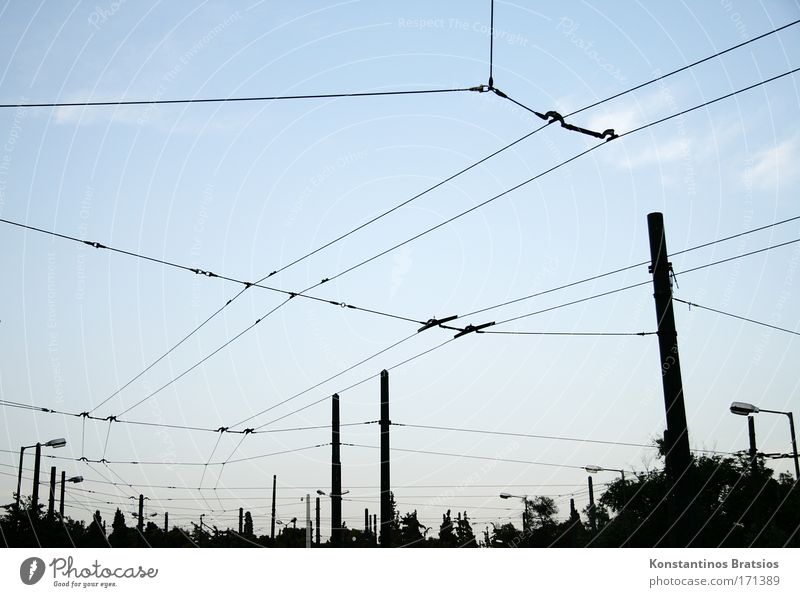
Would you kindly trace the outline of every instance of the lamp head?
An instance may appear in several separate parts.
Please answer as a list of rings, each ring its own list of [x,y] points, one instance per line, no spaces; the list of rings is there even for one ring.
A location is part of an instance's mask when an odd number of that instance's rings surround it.
[[[84,481],[84,478],[81,476],[75,476],[68,479],[67,478],[67,482],[76,483],[80,483]]]
[[[594,465],[588,465],[583,468],[587,471],[587,472],[596,474],[597,473],[605,469],[602,469],[604,468]]]
[[[57,438],[49,441],[44,444],[44,446],[54,448],[60,448],[66,446],[67,442],[64,438]]]
[[[499,497],[503,499],[509,499],[514,496],[511,495],[511,494],[503,492],[504,493],[500,493]]]
[[[321,496],[323,496],[327,494],[324,491],[320,490],[316,490],[316,493]]]
[[[738,402],[733,402],[730,406],[731,413],[744,416],[760,412],[759,411],[759,408],[750,403]]]

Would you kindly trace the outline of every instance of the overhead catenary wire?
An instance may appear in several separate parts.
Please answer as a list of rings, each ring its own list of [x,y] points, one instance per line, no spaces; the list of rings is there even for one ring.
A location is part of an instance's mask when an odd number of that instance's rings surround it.
[[[396,364],[386,368],[387,371],[394,370],[443,347],[451,343],[454,339],[449,339],[441,343],[416,354]],[[329,396],[328,396],[298,409],[288,414],[263,424],[254,429],[261,430],[262,428],[298,412],[302,411],[328,399]],[[373,379],[377,378],[381,374],[373,374],[338,391],[337,393],[343,393],[361,385]]]
[[[239,284],[247,288],[254,287],[281,294],[291,297],[300,297],[342,308],[350,309],[417,324],[424,323],[416,319],[368,308],[360,307],[341,300],[334,300],[278,288],[265,285],[259,282],[250,282],[224,274],[219,274],[199,268],[183,265],[175,262],[109,246],[93,241],[86,240],[47,230],[19,222],[0,218],[0,222],[33,231],[87,245],[100,249],[104,249],[136,258],[179,269],[198,275]],[[100,405],[91,410],[96,410]]]
[[[791,75],[800,71],[800,67],[798,67],[742,88],[687,109],[683,110],[671,115],[648,123],[635,128],[619,135],[619,137],[627,136],[657,125],[667,121],[706,107],[748,91]]]
[[[393,485],[393,490],[439,489],[444,488],[450,489],[481,488],[525,487],[575,487],[576,483],[534,483],[512,484],[506,483],[484,484],[467,484],[463,483],[435,484],[401,483]],[[224,488],[230,495],[216,499],[228,500],[237,499],[262,499],[266,501],[270,499],[265,493],[261,496],[234,496],[231,491],[250,491],[266,492],[271,489],[271,486],[234,486]],[[196,492],[218,492],[215,488],[190,485],[179,486],[173,485],[154,485],[136,484],[146,488],[166,489]],[[326,480],[314,485],[279,484],[280,489],[299,490],[318,489],[326,484]],[[118,497],[119,493],[112,494],[79,486],[70,486],[66,489],[105,496]],[[93,483],[132,487],[126,483],[121,483],[100,479],[84,478],[82,482],[89,484]],[[276,498],[279,502],[283,501],[292,502],[304,497],[302,493],[290,496],[283,495]],[[199,497],[154,498],[169,501],[198,501]],[[348,489],[380,489],[379,485],[348,485]],[[18,465],[0,463],[1,466],[18,471]],[[18,473],[12,473],[0,471],[0,475],[16,477]],[[23,471],[27,473],[33,473],[35,469],[28,467],[23,467]],[[32,480],[32,476],[23,475],[23,480]],[[13,454],[13,450],[0,450],[2,452]],[[718,452],[722,454],[737,454],[734,452]],[[82,462],[101,463],[74,459]],[[642,444],[643,447],[657,447]],[[398,497],[409,497],[403,494]],[[435,495],[425,497],[441,497]],[[358,496],[354,493],[351,497]]]
[[[715,53],[673,70],[665,74],[657,76],[639,84],[570,112],[560,118],[564,119],[573,116],[619,98],[685,71],[717,58],[784,30],[800,23],[800,19],[793,21]],[[498,95],[508,100],[527,111],[546,119],[544,115],[493,87],[490,81],[490,88]]]
[[[395,206],[351,230],[311,251],[274,271],[273,274],[277,274],[317,253],[346,238],[356,232],[441,186],[516,145],[546,128],[552,123],[548,122],[470,165],[417,195]],[[779,32],[785,29],[800,23],[800,19],[798,19],[761,35],[711,55],[661,76],[657,77],[569,113],[565,117],[571,116],[590,109],[679,73],[729,52]],[[535,112],[529,107],[519,104],[527,110]],[[494,62],[490,54],[490,63]]]
[[[613,139],[617,137],[614,129],[609,129],[601,133],[588,130],[566,123],[565,119],[636,91],[712,60],[796,25],[800,23],[800,19],[798,19],[715,53],[673,70],[665,74],[654,77],[644,82],[575,110],[562,116],[558,112],[550,111],[544,114],[535,110],[494,87],[490,77],[489,89],[499,96],[509,101],[542,119],[548,120],[548,124],[559,121],[562,127],[601,138]]]
[[[104,249],[156,263],[180,269],[208,277],[237,283],[243,285],[243,291],[251,287],[256,287],[283,294],[293,298],[298,296],[339,307],[368,313],[418,324],[424,323],[418,320],[369,308],[360,307],[346,302],[321,298],[302,293],[284,290],[264,285],[259,282],[253,283],[201,269],[195,268],[121,249],[47,230],[0,217],[0,222],[60,238]],[[87,412],[91,413],[100,408],[149,370],[189,338],[189,334],[156,360],[148,365],[144,370],[131,379],[94,407]],[[215,316],[221,312],[221,308],[194,330],[197,331]],[[123,414],[139,405],[141,401],[122,412]],[[146,397],[142,401],[149,399],[163,388]],[[226,304],[227,305],[240,295],[242,291]]]
[[[220,466],[228,464],[250,461],[275,456],[314,449],[330,445],[329,443],[321,443],[267,453],[224,461],[213,462],[201,461],[185,461],[181,462],[140,460],[109,460],[104,458],[98,459],[92,459],[84,457],[79,458],[54,455],[50,454],[42,454],[42,458],[67,461],[79,462],[91,466],[91,464],[116,465],[133,465],[142,466],[146,465],[161,466],[186,466],[193,467]],[[13,453],[13,451],[7,450],[0,450],[0,452],[6,452]],[[109,471],[114,471],[109,466]]]
[[[768,247],[749,252],[739,256],[725,259],[688,270],[685,271],[695,271],[713,265],[729,262],[735,258],[739,258],[761,253],[768,250],[784,246],[793,242],[800,241],[798,238],[797,241],[792,241],[789,243],[782,243]],[[76,459],[65,458],[63,459],[82,461],[88,463],[93,462],[102,463],[108,465],[112,462],[102,459],[96,461],[92,461],[84,457]],[[428,350],[397,365],[398,366],[402,364],[438,348],[452,341],[453,340],[449,340],[438,346]],[[113,462],[115,464],[163,464],[163,462],[149,462],[132,461],[126,462]],[[236,462],[269,456],[274,454],[268,454],[266,455],[262,455],[239,459],[230,462]],[[720,454],[732,454],[729,452],[724,452],[712,450],[693,450],[700,452],[706,452]],[[175,463],[178,464],[183,464],[189,466],[208,466],[208,462],[204,463]],[[26,405],[19,403],[11,403],[29,410],[28,405]],[[64,458],[51,455],[45,455],[45,457],[53,458]],[[321,444],[313,447],[319,447],[327,444]],[[12,452],[8,450],[1,450],[4,452]],[[438,453],[436,454],[447,455],[444,453]],[[371,375],[369,379],[376,377]],[[497,434],[502,434],[501,432],[497,432]],[[216,463],[220,465],[225,463]],[[603,293],[604,295],[608,293]],[[679,272],[683,273],[687,272]],[[301,448],[305,449],[309,448]],[[293,451],[297,450],[289,450]]]
[[[127,483],[123,478],[110,467],[107,461],[103,460],[103,464],[110,473],[122,481],[123,483]],[[134,526],[134,528],[144,542],[148,547],[152,547],[144,535],[141,531],[138,526]],[[86,462],[87,465],[94,470],[97,470],[92,467],[90,463]],[[128,484],[129,487],[134,488],[134,485]],[[140,492],[140,496],[141,494],[144,492]]]
[[[292,297],[286,299],[268,311],[254,322],[223,343],[211,352],[185,370],[142,398],[131,406],[118,413],[121,416],[136,408],[179,380],[221,351],[226,348],[248,332],[256,327],[264,320],[288,303]]]
[[[144,375],[183,344],[212,320],[221,313],[245,292],[247,287],[241,289],[219,308],[195,327],[175,344],[170,347],[163,353],[109,395],[98,404],[90,409],[87,414],[95,411],[107,403]]]
[[[189,426],[185,425],[128,420],[115,418],[114,422],[128,424],[218,433],[222,429],[229,433],[272,433],[329,427],[329,425],[278,429],[262,431],[264,427],[328,399],[326,397],[263,425],[256,430]],[[649,262],[642,262],[625,268],[621,268],[537,293],[481,309],[472,313],[482,312],[587,282],[632,268],[644,265]],[[496,325],[573,305],[648,284],[649,280],[557,305],[498,322]],[[237,423],[235,427],[256,417],[307,392],[406,341],[415,336],[415,334],[405,338],[328,378],[278,404],[253,415]],[[786,219],[690,247],[672,254],[674,256],[703,248],[800,219],[800,215]],[[754,255],[800,242],[800,238],[765,247],[734,256],[698,266],[677,273],[681,275]],[[61,415],[87,418],[100,421],[108,421],[108,417],[97,417],[82,413],[72,413],[44,407],[0,399],[0,405]],[[372,375],[338,392],[343,392],[376,377]],[[438,348],[434,347],[394,366],[396,367]],[[361,425],[366,423],[347,423],[342,425]]]
[[[608,296],[646,285],[651,283],[651,280],[641,282],[632,284],[617,288],[578,299],[562,303],[549,307],[507,318],[503,320],[497,321],[494,325],[498,326],[500,325],[556,310]]]
[[[497,326],[562,308],[608,296],[646,285],[651,284],[652,280],[646,280],[589,296],[519,315],[495,322],[493,325]],[[787,246],[800,242],[800,238],[772,245],[727,258],[683,270],[675,273],[675,275],[683,275],[729,262]],[[495,306],[482,309],[484,311],[498,307]],[[503,306],[507,303],[503,304],[498,306]]]
[[[765,247],[742,254],[723,259],[686,269],[676,273],[675,275],[683,275],[711,267],[712,267],[746,257],[753,256],[768,251],[792,245],[800,242],[800,238],[794,239]]]
[[[606,440],[535,434],[526,433],[508,432],[493,430],[474,429],[422,424],[400,423],[391,422],[392,425],[406,428],[457,432],[475,434],[526,438],[594,444],[646,448],[658,448],[653,444],[647,444]]]
[[[394,206],[356,227],[285,265],[272,271],[256,281],[253,285],[260,285],[263,281],[297,264],[353,234],[447,183],[536,134],[549,125],[543,125],[526,134],[488,155],[476,161],[447,178],[415,195],[409,199]],[[99,404],[92,408],[89,412],[96,410],[129,386],[179,347],[225,310],[245,292],[252,286],[244,287],[210,315],[186,334],[182,339],[168,349]],[[304,294],[308,289],[296,294]]]
[[[134,102],[121,101],[117,102],[83,102],[61,103],[53,102],[37,104],[2,104],[0,107],[19,107],[68,106],[113,105],[168,103],[197,103],[217,101],[246,101],[288,99],[310,99],[316,97],[354,97],[372,95],[406,95],[414,93],[438,93],[454,91],[480,91],[480,88],[469,88],[384,92],[347,93],[343,94],[330,94],[291,96],[274,96],[239,98],[213,98],[209,99],[195,98],[184,100],[149,100]],[[675,70],[612,96],[570,113],[568,116],[584,111],[665,78],[753,42],[797,24],[800,20],[797,20],[747,41]],[[236,298],[235,296],[219,310],[210,316],[200,327],[215,316]],[[173,348],[175,348],[188,338],[187,336]],[[151,366],[161,360],[166,354],[156,360]]]
[[[489,330],[480,330],[476,333],[483,334],[507,335],[555,336],[570,337],[608,337],[637,336],[641,337],[658,334],[654,331],[648,332],[559,332],[537,331],[523,331]]]
[[[271,405],[270,406],[231,425],[231,427],[237,427],[247,422],[297,398],[319,387],[324,384],[337,378],[400,345],[414,338],[418,334],[412,334],[401,339],[355,363],[343,369],[321,381],[314,384],[301,391],[294,394],[283,400]]]
[[[666,118],[655,122],[635,130],[625,134],[630,134],[631,132],[635,132],[639,130],[642,130],[642,128],[646,128],[648,126],[659,123],[674,117],[692,110],[693,109],[697,109],[704,106],[714,102],[714,101],[718,101],[727,97],[731,97],[733,95],[738,92],[734,92],[733,94],[730,94],[721,98],[717,98],[717,99],[697,107]],[[793,71],[788,72],[790,73],[785,73],[784,75],[780,75],[771,79],[763,82],[765,83],[771,81],[791,73],[796,72],[797,68]],[[757,85],[754,85],[739,91],[739,92],[743,91],[750,89],[760,84],[755,84]],[[788,243],[784,243],[781,245],[776,245],[779,246],[783,246],[792,242],[797,242],[795,241],[791,241]],[[716,263],[721,263],[729,260],[725,260]],[[699,268],[695,268],[692,270],[687,270],[690,271],[694,271],[694,269],[701,269]],[[700,266],[703,267],[708,267],[708,265],[704,266]],[[771,247],[769,248],[773,248],[775,247]]]
[[[479,92],[481,88],[475,87],[421,89],[389,91],[354,92],[286,95],[231,97],[164,99],[136,100],[81,101],[67,102],[56,101],[32,103],[0,103],[0,108],[15,108],[19,109],[30,108],[79,107],[158,105],[225,103],[259,102],[274,101],[350,98],[400,96],[455,93],[460,92]]]
[[[787,333],[798,336],[800,336],[800,332],[777,326],[753,319],[706,306],[693,302],[683,300],[673,296],[673,301],[685,304],[691,309],[692,307],[712,312],[732,318],[744,321],[768,328]]]
[[[541,291],[495,304],[472,311],[456,317],[461,319],[495,309],[542,296],[607,277],[647,265],[651,262],[646,260],[578,280]],[[798,215],[737,233],[721,238],[699,244],[670,254],[670,257],[674,257],[735,239],[795,221],[800,220],[800,215]]]
[[[286,428],[272,429],[261,431],[243,429],[239,430],[224,428],[205,427],[141,421],[116,418],[115,423],[170,429],[216,433],[224,432],[233,434],[266,433],[277,433],[325,429],[330,428],[330,424],[303,426]],[[39,406],[22,404],[0,399],[0,406],[6,406],[12,408],[18,408],[56,415],[75,417],[97,421],[108,421],[108,417],[99,417],[88,415],[84,413],[70,412]],[[374,421],[360,422],[340,423],[341,427],[355,426],[369,424]]]
[[[331,276],[325,278],[320,282],[308,288],[310,290],[324,283],[332,281],[412,242],[490,204],[499,199],[541,178],[606,145],[608,142],[600,142],[517,184],[412,236]],[[720,101],[767,84],[796,73],[800,68],[796,68],[753,84],[735,91],[641,126],[619,135],[618,138],[622,138],[708,106]]]
[[[473,163],[465,168],[407,200],[385,211],[368,221],[298,259],[262,277],[254,283],[237,280],[231,280],[245,285],[241,290],[180,340],[100,403],[92,408],[89,412],[97,410],[143,375],[170,354],[228,307],[248,289],[253,286],[262,287],[261,282],[270,277],[296,264],[367,226],[450,181],[544,129],[547,124],[530,132],[489,155]],[[210,272],[176,264],[155,258],[141,256],[149,260],[188,270],[194,273],[208,276]],[[329,280],[314,285],[302,291],[297,292],[285,291],[289,293],[289,298],[296,296],[303,296],[309,298],[305,293]],[[92,241],[86,241],[58,233],[52,233],[59,237],[95,246],[100,244]],[[8,220],[0,220],[6,223],[31,229],[39,232],[50,233],[48,231]],[[118,252],[134,256],[135,254],[127,251],[114,249]],[[422,323],[412,319],[399,316],[395,318]],[[378,313],[378,311],[359,308],[361,310]],[[335,302],[324,299],[320,299],[327,302]],[[215,274],[210,277],[221,277]],[[349,305],[344,305],[350,308],[355,308]]]
[[[389,448],[393,451],[416,454],[451,457],[457,458],[483,460],[519,464],[542,466],[549,467],[573,469],[585,471],[585,466],[560,463],[514,459],[496,456],[487,456],[467,454],[461,454],[446,452],[395,447]],[[380,449],[380,446],[376,446],[353,443],[342,443],[343,446],[372,449]],[[737,453],[711,450],[705,450],[695,449],[694,452],[709,453],[727,455],[734,455]],[[657,448],[657,446],[647,446],[653,448]],[[635,474],[635,470],[630,472]]]
[[[290,267],[341,240],[436,188],[513,146],[543,129],[551,123],[549,123],[523,136],[490,155],[478,161],[438,184],[430,188],[342,235],[286,265],[272,272],[263,278],[259,282]],[[597,106],[601,104],[656,82],[733,50],[778,32],[786,28],[797,24],[800,20],[797,20],[783,26],[688,65],[619,93],[568,114],[570,116]],[[248,288],[245,287],[221,307],[183,338],[179,343],[175,345],[126,384],[125,388],[179,346],[240,296]]]
[[[583,466],[564,464],[508,458],[492,456],[486,456],[467,454],[460,454],[445,452],[404,448],[392,446],[390,449],[393,451],[416,454],[442,456],[457,458],[483,460],[511,463],[552,467],[584,470]],[[380,449],[380,446],[376,446],[352,443],[342,443],[342,446],[373,449]]]
[[[589,148],[526,180],[520,183],[409,238],[332,276],[324,278],[319,282],[302,291],[304,293],[363,266],[458,219],[483,207],[494,201],[591,152],[605,144],[601,143]],[[641,126],[618,136],[620,138],[670,120],[696,110],[795,73],[800,69],[793,69],[770,78],[658,120]],[[155,391],[124,411],[123,414],[138,406],[182,377],[240,337],[270,315],[286,304],[291,297],[252,324],[197,363]]]
[[[637,85],[571,112],[565,115],[565,118],[575,115],[633,92],[677,74],[685,71],[712,60],[735,50],[794,26],[800,23],[800,18],[779,27],[773,29],[762,34],[703,58]]]

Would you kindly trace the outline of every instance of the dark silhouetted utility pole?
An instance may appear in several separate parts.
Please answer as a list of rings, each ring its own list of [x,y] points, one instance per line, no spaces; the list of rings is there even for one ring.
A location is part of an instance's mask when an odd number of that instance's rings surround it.
[[[588,476],[589,502],[589,518],[592,531],[595,535],[597,532],[597,527],[595,505],[593,487],[593,481],[591,476]]]
[[[168,512],[165,512],[164,517],[164,532],[165,534],[169,532],[169,517]]]
[[[368,508],[365,508],[364,513],[364,529],[365,533],[369,533],[371,524],[370,523],[370,519],[369,512]]]
[[[144,526],[143,521],[144,523],[144,497],[141,493],[139,497],[138,508],[138,518],[137,527],[141,534],[143,530]]]
[[[238,531],[239,535],[243,535],[243,527],[244,511],[242,507],[240,507],[239,510],[238,527]]]
[[[341,501],[342,497],[341,476],[340,439],[340,428],[339,395],[335,393],[332,397],[332,487],[330,496],[331,498],[332,522],[331,531],[331,543],[333,547],[341,547],[341,532],[342,528],[341,511]]]
[[[274,541],[275,535],[276,511],[276,475],[273,475],[272,501],[271,516],[271,531],[270,536]]]
[[[381,495],[381,505],[380,512],[381,516],[380,537],[381,547],[392,547],[391,525],[392,511],[391,505],[390,474],[390,429],[389,400],[389,377],[387,369],[380,372],[381,407],[380,412],[380,443],[381,471],[380,475]]]
[[[749,455],[751,468],[755,471],[756,465],[757,451],[756,442],[756,438],[754,421],[754,417],[751,415],[747,417],[748,421],[749,443]]]
[[[50,486],[49,490],[48,511],[48,517],[52,517],[54,514],[55,503],[56,483],[57,474],[56,467],[52,465],[50,473]]]
[[[671,279],[672,266],[669,262],[662,213],[648,213],[648,223],[651,259],[650,271],[653,276],[654,295],[657,319],[662,383],[665,403],[667,428],[665,434],[665,464],[668,486],[672,490],[667,495],[670,521],[674,524],[667,538],[669,547],[687,547],[691,539],[692,525],[689,470],[692,460],[689,443],[680,365],[677,336],[673,308]]]
[[[800,460],[798,457],[798,453],[796,437],[792,411],[784,413],[788,417],[790,425],[790,430],[793,454],[795,469],[795,478],[796,482],[800,480]]]
[[[65,488],[66,478],[65,471],[62,471],[61,474],[60,499],[59,510],[59,514],[62,521],[64,517],[64,508]]]
[[[320,498],[316,496],[316,505],[315,503],[316,509],[315,515],[316,527],[316,543],[318,547],[321,542],[320,519]]]
[[[32,493],[31,506],[34,512],[38,512],[39,486],[39,481],[41,461],[41,443],[37,443],[35,447],[35,458]]]
[[[373,514],[372,517],[372,525],[373,541],[376,546],[378,542],[377,525],[377,514]]]

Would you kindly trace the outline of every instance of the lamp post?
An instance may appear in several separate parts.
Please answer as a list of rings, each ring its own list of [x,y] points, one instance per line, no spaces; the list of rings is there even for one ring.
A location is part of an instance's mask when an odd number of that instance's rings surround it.
[[[730,406],[731,413],[742,416],[746,416],[762,412],[786,415],[789,420],[791,438],[795,470],[796,481],[800,481],[800,462],[798,459],[798,455],[795,431],[792,412],[788,412],[764,409],[749,403],[739,402],[733,402]]]
[[[306,505],[306,514],[305,537],[305,548],[311,548],[312,544],[312,533],[311,510],[311,497],[307,492],[305,498],[301,498],[301,501],[305,501]],[[317,498],[317,503],[319,503],[319,498]]]
[[[499,498],[506,499],[517,498],[522,500],[524,505],[523,516],[523,533],[527,535],[530,524],[529,518],[528,507],[529,500],[527,495],[523,496],[518,495],[514,495],[504,492],[499,494]]]
[[[340,491],[339,495],[332,492],[329,494],[322,490],[317,489],[316,494],[320,496],[326,496],[331,498],[332,508],[337,501],[337,496],[339,505],[341,505],[342,496],[348,494],[349,490],[341,491],[341,486],[339,486]],[[340,539],[342,528],[337,528],[332,524],[330,541],[332,547],[340,547],[341,539]]]
[[[619,472],[621,475],[621,479],[624,483],[625,479],[625,471],[621,469],[610,468],[593,465],[584,466],[584,469],[591,474],[595,474],[599,472],[604,471]]]
[[[84,480],[82,476],[74,476],[67,479],[64,471],[61,471],[61,478],[60,499],[59,514],[62,521],[64,517],[64,509],[65,487],[65,482],[76,483],[80,483]]]
[[[38,443],[28,446],[22,446],[20,450],[20,458],[18,474],[18,481],[15,508],[18,512],[21,495],[21,486],[24,452],[27,448],[36,448],[36,457],[33,484],[34,501],[38,503],[38,480],[40,467],[41,449],[42,446],[54,448],[64,447],[67,443],[64,438],[56,438],[44,443],[36,442]],[[34,509],[38,504],[34,503]]]

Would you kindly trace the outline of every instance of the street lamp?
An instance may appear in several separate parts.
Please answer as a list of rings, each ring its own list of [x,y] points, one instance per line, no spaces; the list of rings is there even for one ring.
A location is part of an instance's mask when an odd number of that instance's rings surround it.
[[[63,520],[64,516],[64,508],[65,486],[65,482],[74,483],[80,483],[84,481],[84,478],[81,476],[74,476],[67,479],[64,471],[62,471],[61,476],[60,504],[59,509],[60,518]]]
[[[523,533],[527,534],[529,525],[528,504],[529,500],[527,495],[522,496],[510,494],[505,492],[499,494],[500,499],[506,499],[517,498],[522,500],[524,505],[523,516]]]
[[[745,416],[761,412],[786,415],[789,420],[791,438],[795,468],[796,481],[800,481],[800,462],[798,459],[798,455],[795,431],[792,412],[788,412],[764,409],[749,403],[739,402],[733,402],[730,406],[730,410],[733,414]]]
[[[341,505],[342,497],[350,492],[349,490],[345,490],[338,494],[335,494],[332,490],[329,494],[322,490],[317,489],[316,492],[319,496],[327,496],[331,498],[332,503],[331,508],[334,513],[331,522],[331,538],[330,540],[333,547],[339,547],[341,544],[341,534],[344,527],[341,521]],[[339,512],[338,525],[337,527],[335,512]]]
[[[591,474],[595,474],[599,472],[603,471],[620,472],[623,483],[625,479],[625,471],[621,469],[602,467],[594,465],[588,465],[583,468]]]
[[[35,465],[34,469],[33,490],[33,497],[32,504],[34,508],[38,508],[38,485],[40,468],[41,450],[42,446],[54,448],[60,448],[65,446],[67,442],[64,438],[56,438],[44,443],[36,442],[38,443],[28,446],[21,446],[20,455],[16,501],[16,509],[18,512],[20,503],[21,491],[21,486],[23,463],[24,451],[28,448],[36,447]]]

